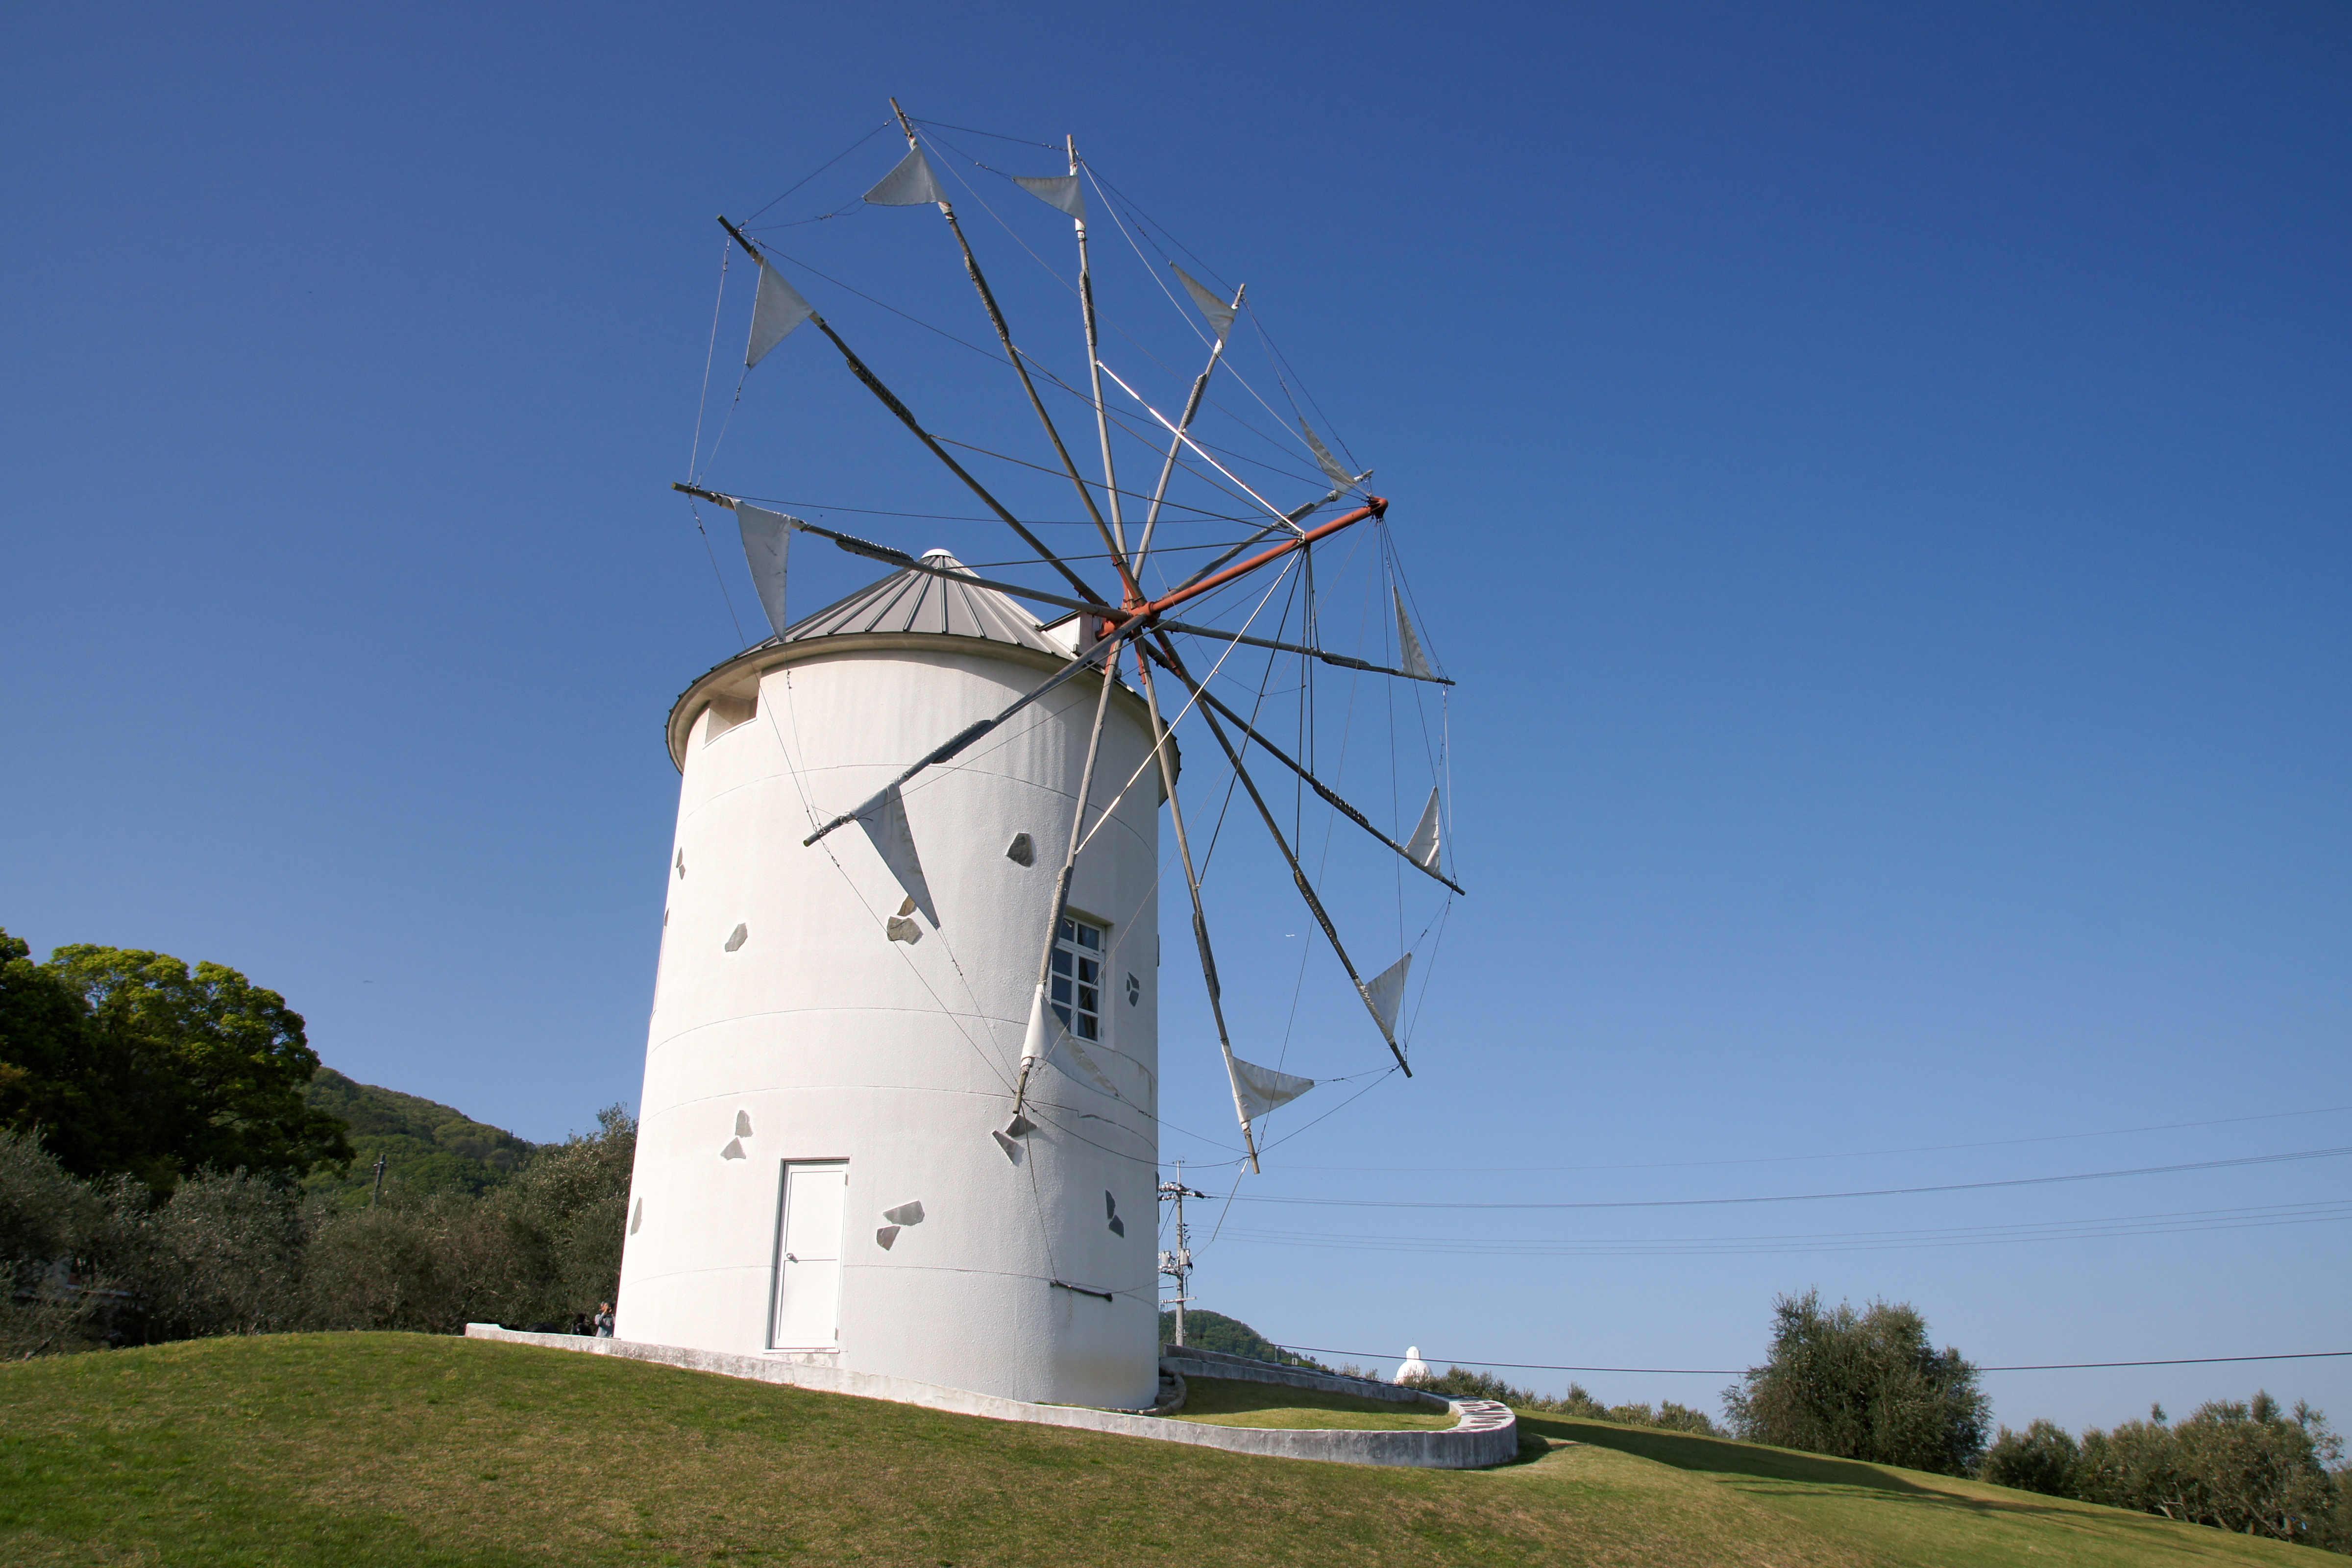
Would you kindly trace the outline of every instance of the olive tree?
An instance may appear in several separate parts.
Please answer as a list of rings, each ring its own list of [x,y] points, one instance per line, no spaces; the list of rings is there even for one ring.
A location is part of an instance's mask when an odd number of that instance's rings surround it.
[[[1735,1433],[1751,1441],[1946,1474],[1968,1474],[1985,1450],[1990,1405],[1972,1366],[1954,1349],[1934,1349],[1924,1317],[1909,1305],[1874,1301],[1860,1313],[1845,1303],[1826,1310],[1815,1289],[1776,1299],[1769,1358],[1725,1392],[1724,1405]]]

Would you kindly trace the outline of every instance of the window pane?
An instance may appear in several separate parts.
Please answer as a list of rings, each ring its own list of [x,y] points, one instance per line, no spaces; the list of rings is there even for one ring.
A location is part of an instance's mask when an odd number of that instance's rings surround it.
[[[1081,958],[1078,962],[1078,978],[1082,981],[1090,984],[1099,984],[1099,964],[1095,960]]]
[[[1071,1014],[1067,1007],[1056,1005],[1052,1010],[1066,1027],[1071,1026]]]
[[[1081,945],[1089,949],[1099,950],[1102,932],[1098,929],[1080,922],[1078,929],[1077,940]]]
[[[1079,1037],[1088,1040],[1098,1039],[1097,1022],[1092,1016],[1081,1014],[1075,1031]]]
[[[1055,973],[1068,974],[1071,971],[1071,956],[1066,950],[1057,948],[1052,954],[1051,967]]]
[[[1078,991],[1078,1005],[1083,1009],[1093,1011],[1098,1010],[1100,1005],[1097,991],[1092,987],[1081,985]]]

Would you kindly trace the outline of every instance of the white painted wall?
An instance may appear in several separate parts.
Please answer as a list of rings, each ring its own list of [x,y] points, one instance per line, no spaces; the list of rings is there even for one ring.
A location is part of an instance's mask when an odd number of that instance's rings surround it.
[[[1142,775],[1079,859],[1071,906],[1110,926],[1104,1063],[1133,1084],[1121,1104],[1045,1067],[1033,1082],[1024,1162],[1010,1163],[990,1133],[1006,1121],[1055,874],[1065,850],[1097,685],[1082,677],[905,791],[906,809],[940,921],[912,946],[884,934],[905,895],[857,825],[803,848],[813,825],[858,805],[915,758],[1044,679],[1043,660],[975,639],[906,636],[820,640],[760,651],[698,683],[687,703],[731,688],[740,700],[695,715],[688,736],[621,1287],[618,1334],[633,1340],[740,1354],[770,1349],[783,1169],[787,1162],[846,1161],[838,1366],[1030,1401],[1140,1406],[1156,1393],[1157,776],[1140,703],[1115,693],[1093,796],[1097,810],[1142,766]],[[887,1210],[916,1201],[924,1213],[886,1249],[875,1239]],[[1016,832],[1034,839],[1035,862],[1024,868],[1003,853]],[[1114,1294],[1111,1302],[1050,1286],[1054,1279]],[[1127,1227],[1122,1238],[1107,1226],[1107,1191]],[[1127,974],[1142,982],[1139,1005],[1127,1002]]]

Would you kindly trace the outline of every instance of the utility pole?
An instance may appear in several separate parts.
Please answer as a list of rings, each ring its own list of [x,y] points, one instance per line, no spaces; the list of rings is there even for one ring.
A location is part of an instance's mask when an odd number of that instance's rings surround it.
[[[374,1180],[369,1206],[371,1209],[377,1206],[386,1166],[386,1156],[381,1153],[373,1167]]]
[[[1189,1278],[1192,1265],[1183,1206],[1185,1197],[1206,1198],[1209,1194],[1185,1186],[1181,1181],[1181,1160],[1176,1162],[1177,1180],[1161,1183],[1157,1190],[1160,1201],[1175,1205],[1175,1248],[1159,1253],[1158,1272],[1175,1278],[1177,1292],[1174,1298],[1174,1344],[1180,1348],[1185,1344],[1185,1308],[1190,1300]]]

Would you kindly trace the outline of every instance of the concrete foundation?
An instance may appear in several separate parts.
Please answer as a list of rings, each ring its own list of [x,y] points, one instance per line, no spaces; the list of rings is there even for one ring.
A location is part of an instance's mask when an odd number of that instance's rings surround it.
[[[1445,1430],[1262,1429],[1213,1426],[1161,1415],[1033,1403],[779,1356],[722,1352],[614,1339],[526,1332],[478,1322],[467,1328],[467,1338],[605,1355],[864,1398],[881,1399],[986,1418],[1084,1429],[1268,1457],[1369,1465],[1462,1469],[1488,1468],[1516,1458],[1518,1446],[1515,1414],[1497,1402],[1450,1398],[1379,1382],[1326,1374],[1190,1348],[1171,1352],[1161,1364],[1168,1373],[1297,1386],[1453,1411],[1457,1425]]]

